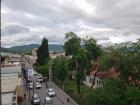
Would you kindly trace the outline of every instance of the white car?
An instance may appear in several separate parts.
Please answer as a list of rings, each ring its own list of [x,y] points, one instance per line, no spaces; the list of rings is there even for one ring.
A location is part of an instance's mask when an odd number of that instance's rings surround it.
[[[30,78],[27,79],[28,82],[32,82],[32,79]]]
[[[38,95],[39,94],[35,94],[32,96],[31,103],[33,105],[40,105],[40,99]]]
[[[36,84],[36,88],[39,89],[42,87],[40,83],[38,81]]]
[[[35,71],[32,73],[35,75],[37,75],[37,72]]]
[[[39,78],[38,79],[39,82],[43,82],[45,80],[41,77]]]
[[[52,101],[50,97],[45,97],[45,105],[52,105],[53,102]]]
[[[55,91],[53,90],[55,89],[49,88],[47,91],[49,96],[52,97],[56,95]]]
[[[33,89],[33,82],[30,82],[29,85],[29,89]]]

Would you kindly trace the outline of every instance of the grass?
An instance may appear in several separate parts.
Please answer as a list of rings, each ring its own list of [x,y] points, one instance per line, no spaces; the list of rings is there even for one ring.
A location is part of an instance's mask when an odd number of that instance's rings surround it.
[[[68,79],[64,81],[64,90],[74,101],[75,99],[75,103],[76,102],[80,105],[86,105],[85,99],[86,100],[88,99],[86,97],[93,92],[95,91],[93,90],[91,90],[90,87],[83,85],[81,85],[81,94],[83,95],[79,96],[77,93],[77,85],[75,80],[70,80]],[[60,80],[56,79],[55,80],[54,82],[61,88],[62,88],[62,84]]]
[[[84,101],[83,101],[86,97],[88,95],[92,92],[94,91],[90,89],[91,88],[84,85],[81,85],[81,90],[82,96],[79,96],[77,93],[77,85],[75,80],[66,80],[64,83],[64,91],[73,99],[80,105],[84,105]],[[56,84],[60,86],[62,89],[62,85],[60,81],[59,82],[58,80]]]

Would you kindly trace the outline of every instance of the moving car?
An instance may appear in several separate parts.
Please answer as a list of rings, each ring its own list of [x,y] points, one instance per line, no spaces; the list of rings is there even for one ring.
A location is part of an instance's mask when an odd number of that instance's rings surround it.
[[[31,99],[31,104],[34,105],[40,105],[40,100],[38,94],[34,94]]]
[[[51,97],[56,96],[56,94],[54,90],[55,89],[49,88],[47,91],[49,96]]]
[[[39,77],[38,80],[39,82],[43,82],[45,80],[41,77]]]
[[[37,75],[37,72],[35,71],[32,73],[35,75]]]
[[[52,105],[53,102],[52,101],[50,97],[45,97],[45,105]]]
[[[29,89],[33,89],[33,82],[30,82],[29,85]]]
[[[39,89],[42,87],[40,83],[38,81],[36,84],[36,88]]]

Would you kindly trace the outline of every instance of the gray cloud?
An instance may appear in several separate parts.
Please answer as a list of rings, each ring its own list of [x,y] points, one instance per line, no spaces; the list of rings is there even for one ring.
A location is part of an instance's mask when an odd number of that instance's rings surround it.
[[[29,32],[29,29],[26,27],[14,24],[10,25],[7,26],[2,28],[2,36],[5,35],[10,35],[20,33],[25,33]]]
[[[106,41],[111,40],[107,37],[100,37],[95,39],[98,41]]]
[[[134,41],[138,38],[140,38],[140,12],[140,1],[136,0],[130,1],[132,0],[40,0],[26,0],[2,0],[2,36],[3,46],[7,46],[7,43],[5,43],[12,33],[12,38],[14,41],[9,42],[10,45],[23,44],[24,42],[29,43],[40,43],[42,36],[46,36],[49,40],[50,43],[64,43],[64,36],[66,32],[73,31],[81,37],[90,36],[95,37],[99,42],[113,43],[120,42],[120,37],[122,41]],[[15,41],[19,39],[25,39],[18,43]],[[20,26],[11,26],[11,24],[20,24]],[[22,33],[26,33],[26,36]],[[35,38],[33,41],[32,37]]]

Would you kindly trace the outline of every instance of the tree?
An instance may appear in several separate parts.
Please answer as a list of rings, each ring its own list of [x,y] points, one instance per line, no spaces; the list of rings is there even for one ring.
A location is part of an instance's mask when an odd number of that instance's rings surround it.
[[[48,78],[49,73],[49,69],[47,65],[43,66],[45,65],[37,67],[37,72],[39,72],[41,74],[43,74],[41,75],[45,77],[46,75]]]
[[[72,61],[73,62],[69,62],[69,66],[70,65],[69,67],[69,68],[74,69],[76,77],[77,85],[77,92],[80,96],[81,92],[81,86],[80,88],[81,83],[84,78],[85,68],[86,70],[88,62],[87,57],[87,53],[84,48],[81,48],[81,38],[78,37],[75,33],[71,32],[68,33],[67,32],[65,37],[66,41],[64,45],[64,47],[66,55],[67,56],[71,55],[72,57],[72,59],[68,61]],[[72,67],[70,67],[70,66],[74,66]]]
[[[90,38],[88,39],[83,39],[84,45],[85,50],[86,48],[88,58],[88,62],[90,65],[89,64],[89,70],[88,68],[87,74],[88,74],[91,72],[89,71],[91,66],[92,67],[93,67],[93,63],[92,65],[91,62],[96,61],[97,61],[98,57],[101,55],[102,51],[100,46],[98,45],[97,44],[95,39],[94,38]],[[92,90],[93,85],[94,85],[97,72],[96,71],[94,78],[94,80],[92,84],[91,88]]]
[[[129,87],[125,82],[121,80],[117,80],[107,79],[108,80],[104,80],[103,83],[104,84],[103,87],[96,89],[93,91],[88,95],[86,97],[83,104],[90,105],[139,105],[140,103],[140,90],[137,88],[133,87]]]
[[[59,56],[53,60],[55,60],[54,64],[55,63],[53,66],[54,66],[53,71],[53,77],[55,77],[55,78],[60,80],[62,82],[62,86],[64,90],[64,80],[66,80],[68,76],[68,71],[67,67],[68,65],[67,61],[65,57],[61,56],[59,58]]]
[[[87,39],[83,39],[84,45],[84,47],[87,51],[88,58],[91,62],[91,60],[95,60],[95,62],[100,55],[101,55],[102,51],[100,46],[98,45],[97,44],[96,40],[94,38],[91,38]]]
[[[75,54],[75,53],[81,46],[80,47],[81,41],[81,40],[75,33],[71,32],[67,33],[66,32],[65,40],[66,40],[64,44],[65,55],[68,56]]]
[[[135,78],[132,79],[139,79],[140,77],[139,72],[140,74],[140,58],[139,60],[140,56],[140,47],[139,47],[140,45],[139,40],[136,42],[131,42],[116,44],[111,51],[112,52],[106,53],[100,57],[101,61],[102,68],[103,70],[107,70],[113,66],[117,66],[120,72],[120,78],[125,81],[127,82],[129,74],[130,75]]]
[[[42,43],[40,47],[38,48],[37,53],[37,61],[39,65],[45,65],[43,64],[47,63],[48,58],[49,60],[49,56],[48,43],[48,39],[47,39],[44,37],[42,41]]]
[[[84,73],[85,75],[85,70],[86,70],[88,66],[86,65],[88,65],[87,61],[88,63],[87,55],[85,49],[81,48],[80,47],[74,55],[73,58],[72,57],[74,64],[75,62],[75,71],[76,75],[77,87],[77,91],[80,96],[81,92],[81,84],[85,76]]]

